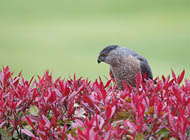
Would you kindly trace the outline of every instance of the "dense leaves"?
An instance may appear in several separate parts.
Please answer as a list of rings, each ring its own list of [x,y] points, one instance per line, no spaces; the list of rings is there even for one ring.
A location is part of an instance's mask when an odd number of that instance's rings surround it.
[[[172,78],[162,76],[161,80],[158,77],[155,85],[153,80],[142,80],[140,73],[137,75],[135,88],[129,87],[124,83],[124,90],[119,91],[115,85],[113,79],[109,80],[104,84],[100,78],[94,82],[88,81],[88,79],[78,78],[74,75],[74,77],[67,80],[62,80],[59,78],[53,81],[51,74],[47,71],[42,77],[38,76],[38,80],[33,81],[33,78],[29,81],[24,80],[21,76],[20,72],[18,76],[14,77],[7,66],[0,71],[0,139],[21,139],[44,140],[50,139],[87,140],[117,140],[124,139],[133,140],[150,139],[161,140],[177,139],[186,140],[190,139],[190,81],[186,80],[181,84],[183,80],[185,72],[184,70],[178,77],[172,69]]]

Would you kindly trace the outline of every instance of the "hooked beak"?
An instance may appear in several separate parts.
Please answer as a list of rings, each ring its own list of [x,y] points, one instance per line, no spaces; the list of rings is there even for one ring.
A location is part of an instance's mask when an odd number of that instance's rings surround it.
[[[102,62],[98,59],[98,61],[97,59],[98,64]]]
[[[104,61],[104,59],[101,55],[100,58],[99,56],[97,62],[100,63]]]

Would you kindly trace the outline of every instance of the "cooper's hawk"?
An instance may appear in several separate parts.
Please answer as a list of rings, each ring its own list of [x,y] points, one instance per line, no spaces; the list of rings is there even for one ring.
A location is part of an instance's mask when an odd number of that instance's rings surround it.
[[[131,50],[127,48],[116,45],[110,45],[112,46],[108,46],[102,50],[99,54],[98,59],[98,63],[104,62],[110,65],[110,71],[114,78],[119,89],[123,89],[123,81],[127,82],[129,85],[134,86],[135,86],[135,79],[138,72],[141,71],[141,73],[144,77],[145,73],[146,75],[147,80],[148,78],[153,79],[152,72],[150,67],[146,59],[142,56]]]

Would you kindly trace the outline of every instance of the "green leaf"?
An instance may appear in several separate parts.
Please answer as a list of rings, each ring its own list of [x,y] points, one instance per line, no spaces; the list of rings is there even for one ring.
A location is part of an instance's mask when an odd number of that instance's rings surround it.
[[[31,126],[29,125],[25,125],[24,128],[31,131],[33,130]]]
[[[77,128],[73,128],[75,129],[71,129],[73,130],[71,131],[74,137],[77,136],[77,131],[76,133]]]
[[[83,129],[80,125],[78,128],[82,131],[83,131],[84,127]]]
[[[19,133],[18,135],[17,131],[14,131],[13,136],[14,139],[18,139],[19,137],[18,138]]]
[[[143,140],[144,139],[144,135],[141,133],[137,133],[136,138],[135,136],[135,140]]]
[[[173,137],[169,139],[172,140],[179,140]]]
[[[170,132],[165,128],[161,129],[158,133],[158,134],[161,138],[165,137],[169,137]]]
[[[0,128],[0,135],[2,140],[12,140],[12,138],[7,128]]]
[[[39,110],[37,106],[33,105],[32,105],[29,110],[29,112],[31,115],[38,116],[40,111]]]

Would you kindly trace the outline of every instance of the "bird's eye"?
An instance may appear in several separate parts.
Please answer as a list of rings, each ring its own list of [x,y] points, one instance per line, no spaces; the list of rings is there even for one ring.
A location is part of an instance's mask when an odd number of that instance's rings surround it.
[[[103,57],[106,57],[106,55],[104,54],[100,55]]]

